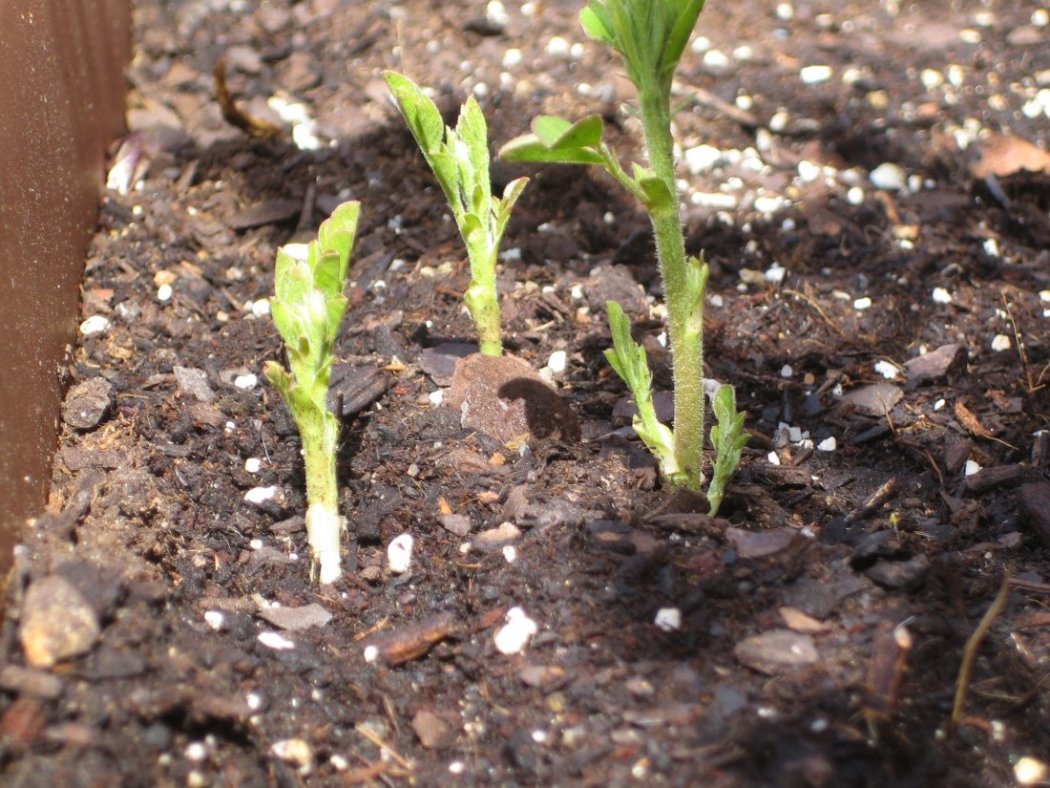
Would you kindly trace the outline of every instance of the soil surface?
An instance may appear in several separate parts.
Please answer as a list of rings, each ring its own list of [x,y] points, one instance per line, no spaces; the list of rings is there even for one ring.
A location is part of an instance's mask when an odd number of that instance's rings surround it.
[[[456,358],[470,352],[474,331],[460,299],[468,278],[462,246],[436,185],[389,100],[380,72],[394,67],[430,88],[450,120],[471,91],[486,109],[493,147],[526,130],[533,115],[602,113],[622,157],[642,156],[631,88],[615,59],[580,33],[577,2],[457,2],[140,0],[129,137],[120,151],[86,270],[80,340],[65,371],[69,386],[49,508],[28,526],[8,591],[0,654],[0,754],[5,785],[652,784],[723,786],[1008,786],[1050,761],[1048,399],[1050,300],[1050,47],[1046,13],[1019,2],[711,2],[678,73],[675,127],[690,248],[712,264],[706,311],[708,376],[735,384],[752,439],[718,519],[665,490],[631,429],[626,389],[604,363],[606,299],[620,300],[649,351],[658,388],[671,384],[648,220],[608,177],[578,168],[492,166],[496,189],[523,173],[532,177],[505,238],[501,280],[506,349],[552,382],[560,401],[535,383],[521,388],[523,433],[470,427],[446,401]],[[295,426],[260,368],[283,354],[267,312],[276,246],[312,237],[321,219],[346,198],[363,202],[347,322],[338,343],[334,404],[343,415],[342,504],[349,521],[342,581],[324,589],[311,582],[303,522],[305,487]],[[223,120],[212,71],[224,56],[228,91],[247,115],[281,125],[274,106],[300,111],[299,121],[273,139],[252,139]],[[963,715],[949,724],[965,653],[973,657]],[[981,643],[966,647],[1009,575],[1013,578]],[[387,546],[412,539],[408,570],[393,572]]]

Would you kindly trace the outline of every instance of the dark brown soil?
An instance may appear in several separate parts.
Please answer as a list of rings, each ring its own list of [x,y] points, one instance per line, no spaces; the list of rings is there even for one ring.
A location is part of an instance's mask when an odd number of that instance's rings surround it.
[[[603,114],[624,157],[640,155],[630,89],[614,59],[580,34],[574,1],[511,3],[502,25],[478,2],[138,1],[130,141],[118,160],[141,154],[145,178],[126,195],[110,190],[86,271],[82,318],[107,317],[107,329],[81,338],[68,366],[69,393],[49,509],[28,528],[9,590],[0,656],[0,755],[5,785],[527,784],[765,786],[1011,785],[1019,758],[1050,759],[1047,460],[1047,412],[1050,171],[1018,173],[985,143],[991,131],[1047,147],[1050,65],[1045,20],[1022,3],[712,2],[680,70],[677,120],[691,246],[713,264],[707,315],[709,376],[735,384],[753,439],[718,520],[671,499],[629,428],[624,388],[605,364],[604,300],[620,299],[644,338],[663,389],[670,373],[651,296],[660,294],[646,218],[606,177],[574,168],[535,169],[507,236],[501,280],[507,348],[539,371],[558,350],[568,363],[553,379],[581,429],[502,443],[460,424],[460,412],[440,403],[453,358],[474,335],[460,298],[468,277],[462,248],[437,188],[387,97],[380,70],[395,67],[432,88],[449,117],[471,89],[483,103],[495,146],[523,131],[536,113]],[[282,353],[272,324],[257,305],[270,294],[276,246],[310,237],[333,206],[350,197],[364,203],[348,318],[337,349],[346,423],[340,469],[349,524],[344,581],[322,592],[309,580],[299,439],[279,397],[253,375]],[[255,142],[221,120],[211,69],[224,54],[230,90],[249,113],[264,117],[272,94],[303,103],[315,121],[320,150],[300,150],[289,137]],[[964,723],[948,726],[965,646],[1009,571],[1017,581],[973,664]],[[516,606],[539,628],[521,654],[501,654],[495,638]],[[409,572],[390,573],[386,546],[404,533],[415,539]],[[970,169],[981,146],[998,175]],[[497,187],[522,172],[497,162]],[[48,668],[48,648],[73,655]]]

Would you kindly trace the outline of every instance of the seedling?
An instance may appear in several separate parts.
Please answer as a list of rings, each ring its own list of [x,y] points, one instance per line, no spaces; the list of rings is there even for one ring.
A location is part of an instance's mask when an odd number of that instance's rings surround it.
[[[409,128],[445,195],[467,250],[472,277],[463,299],[479,333],[479,348],[482,354],[497,356],[501,354],[500,308],[496,280],[496,269],[499,247],[514,205],[527,183],[528,178],[520,178],[507,185],[502,198],[492,197],[486,121],[478,104],[472,96],[463,105],[455,128],[446,127],[436,106],[413,81],[398,73],[386,72],[386,81]]]
[[[650,167],[633,164],[629,175],[603,139],[604,123],[598,114],[576,122],[546,115],[534,119],[531,132],[506,143],[499,155],[511,161],[595,165],[602,167],[645,206],[652,224],[667,301],[669,339],[674,368],[674,430],[660,423],[652,406],[651,379],[644,349],[631,339],[629,321],[616,303],[607,305],[614,345],[605,355],[632,392],[639,410],[634,428],[657,459],[664,479],[672,485],[700,492],[703,482],[704,396],[703,373],[703,302],[709,270],[703,259],[686,256],[673,159],[671,84],[676,66],[703,7],[705,0],[591,0],[579,15],[586,35],[611,47],[622,56],[629,77],[636,86]],[[743,414],[736,414],[733,390],[715,393],[716,412],[725,413],[712,437],[716,452],[715,475],[709,495],[712,513],[717,513],[726,481],[737,465],[746,435],[742,430]]]
[[[340,540],[346,519],[339,515],[336,458],[340,422],[327,406],[333,347],[348,301],[343,294],[360,211],[358,201],[341,204],[320,227],[317,239],[309,243],[304,258],[294,255],[291,246],[278,249],[275,274],[275,295],[270,300],[272,318],[285,344],[290,370],[271,360],[265,364],[264,375],[285,399],[300,434],[305,465],[308,507],[305,520],[313,567],[323,585],[332,583],[341,576]]]

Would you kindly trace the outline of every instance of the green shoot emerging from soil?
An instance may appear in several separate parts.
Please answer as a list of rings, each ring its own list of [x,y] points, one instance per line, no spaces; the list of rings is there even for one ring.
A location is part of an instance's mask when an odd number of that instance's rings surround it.
[[[286,246],[278,250],[275,275],[275,295],[271,300],[272,317],[286,347],[290,371],[272,360],[266,363],[263,374],[285,399],[300,434],[306,473],[307,499],[306,527],[313,565],[322,584],[332,583],[341,576],[340,539],[346,520],[339,515],[336,458],[340,422],[327,406],[333,346],[348,303],[343,294],[360,211],[358,201],[341,204],[320,227],[317,239],[309,243],[305,260],[294,257]]]
[[[466,247],[470,264],[471,278],[464,300],[479,334],[479,349],[483,354],[497,356],[501,354],[500,310],[496,279],[496,266],[500,243],[515,203],[527,183],[527,178],[517,179],[506,186],[502,198],[492,197],[486,121],[478,103],[471,96],[462,107],[455,129],[446,127],[435,104],[408,77],[392,72],[386,72],[386,81],[412,134],[444,192]]]
[[[704,399],[703,370],[703,306],[709,267],[700,259],[686,256],[675,175],[671,129],[671,84],[674,71],[703,7],[703,0],[592,0],[579,16],[586,34],[618,51],[637,90],[650,167],[633,164],[629,175],[603,140],[604,125],[600,116],[590,116],[574,124],[557,117],[544,116],[534,119],[531,132],[504,145],[499,155],[511,161],[600,165],[644,205],[651,219],[667,301],[669,338],[674,367],[674,419],[673,432],[657,420],[650,393],[651,379],[644,350],[631,339],[628,320],[617,304],[608,305],[614,345],[605,355],[632,392],[639,409],[634,428],[658,460],[663,478],[674,486],[700,491],[703,483]],[[717,491],[713,483],[710,497],[712,514],[718,510],[726,481],[739,461],[740,451],[730,449],[745,440],[731,388],[728,398],[722,394],[722,403],[732,405],[733,418],[721,422],[715,439]]]

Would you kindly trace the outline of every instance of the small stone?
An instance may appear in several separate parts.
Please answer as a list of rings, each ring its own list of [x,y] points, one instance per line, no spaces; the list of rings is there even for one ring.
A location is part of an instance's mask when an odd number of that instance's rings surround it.
[[[60,662],[85,654],[94,647],[101,633],[101,628],[95,610],[72,583],[56,574],[33,583],[25,594],[19,633],[28,666],[36,668],[49,668]]]
[[[473,354],[478,350],[476,344],[458,343],[442,343],[433,347],[425,349],[419,356],[419,368],[432,379],[438,386],[447,386],[451,384],[457,360]]]
[[[258,615],[268,622],[281,629],[289,631],[298,631],[317,626],[323,626],[331,620],[332,614],[321,605],[317,603],[311,603],[306,605],[294,607],[267,607],[260,610]]]
[[[898,377],[900,371],[898,367],[891,362],[884,360],[880,360],[874,364],[874,370],[884,378],[890,380]]]
[[[513,544],[520,540],[522,531],[510,522],[505,522],[496,528],[486,530],[476,535],[472,542],[472,548],[478,550],[486,552],[501,550],[505,546]]]
[[[422,709],[415,714],[412,719],[412,727],[421,744],[428,749],[442,748],[450,742],[454,731],[446,721],[429,709]]]
[[[175,366],[173,370],[176,383],[181,393],[193,397],[202,402],[210,403],[215,400],[215,395],[209,385],[207,374],[204,370],[179,366]]]
[[[75,429],[86,430],[93,429],[100,423],[112,404],[112,385],[102,377],[95,377],[77,384],[71,388],[62,405],[62,414],[64,422]]]
[[[529,618],[522,608],[516,606],[507,611],[506,618],[506,624],[496,632],[494,638],[497,649],[506,656],[520,653],[527,645],[529,641],[538,631],[538,626],[535,621]]]
[[[414,540],[411,534],[404,533],[392,540],[388,546],[387,551],[388,567],[393,574],[402,574],[408,571],[411,566]]]
[[[848,392],[840,399],[843,405],[857,412],[873,417],[882,418],[892,411],[893,407],[903,398],[903,391],[897,386],[887,383],[877,383],[859,387]]]
[[[1018,785],[1023,786],[1032,786],[1044,783],[1048,775],[1048,768],[1046,763],[1032,756],[1025,756],[1018,759],[1014,766],[1014,772]]]
[[[931,294],[931,298],[934,303],[945,305],[951,303],[953,299],[949,291],[942,287],[936,287]]]
[[[244,493],[244,500],[248,503],[258,506],[261,506],[275,499],[277,496],[279,488],[276,486],[255,487]]]
[[[529,665],[519,670],[519,678],[527,685],[531,687],[549,689],[564,683],[566,679],[565,670],[559,666],[537,665]]]
[[[569,42],[564,38],[560,36],[554,36],[548,42],[546,49],[547,53],[553,57],[566,59],[570,56],[571,50]]]
[[[680,630],[682,621],[682,617],[680,609],[672,607],[665,607],[658,610],[654,618],[654,625],[661,630],[665,632],[671,632]]]
[[[833,74],[833,70],[831,66],[827,65],[810,65],[803,67],[800,71],[800,78],[803,83],[809,85],[818,84],[830,80]]]
[[[312,749],[306,741],[300,738],[289,739],[276,741],[271,747],[271,753],[281,760],[298,766],[300,773],[305,774],[311,770],[313,762],[313,754]]]
[[[1001,352],[1009,350],[1012,346],[1011,340],[1009,336],[1002,334],[998,334],[993,339],[991,343],[991,349],[995,352]]]
[[[257,637],[258,641],[265,647],[278,651],[286,651],[295,649],[295,642],[277,632],[271,631],[263,631]]]
[[[734,649],[734,654],[741,663],[759,672],[769,675],[775,675],[791,669],[810,665],[818,660],[819,656],[811,635],[784,630],[771,630],[771,631],[746,639],[738,643]]]
[[[797,609],[792,607],[784,606],[778,609],[784,622],[788,628],[796,632],[803,633],[810,633],[822,631],[828,628],[825,624]]]
[[[31,696],[42,699],[51,700],[58,698],[64,690],[65,682],[60,678],[45,671],[9,664],[0,669],[0,688],[24,696]]]
[[[442,515],[439,518],[441,525],[447,530],[457,536],[462,537],[466,536],[471,531],[471,523],[470,518],[464,515],[452,513],[454,514]]]
[[[242,390],[252,390],[258,385],[258,379],[256,375],[251,373],[239,375],[233,381],[235,387]]]
[[[554,375],[558,375],[564,372],[567,366],[567,353],[563,350],[557,350],[551,353],[546,366]]]
[[[885,162],[877,167],[871,172],[869,177],[871,182],[876,188],[884,190],[897,191],[904,189],[906,187],[907,179],[905,171],[900,165],[890,162]]]
[[[911,386],[940,380],[952,372],[959,371],[965,364],[968,355],[965,348],[961,344],[953,343],[938,347],[934,350],[911,359],[904,364],[908,382]]]
[[[686,168],[692,175],[701,175],[724,163],[724,155],[722,150],[713,146],[704,144],[684,150],[683,157]]]
[[[80,333],[86,337],[103,333],[107,331],[111,324],[110,320],[102,315],[95,315],[88,318],[81,323],[79,329]]]
[[[836,437],[832,436],[823,440],[817,445],[816,450],[824,452],[834,452],[837,448],[837,442]]]

